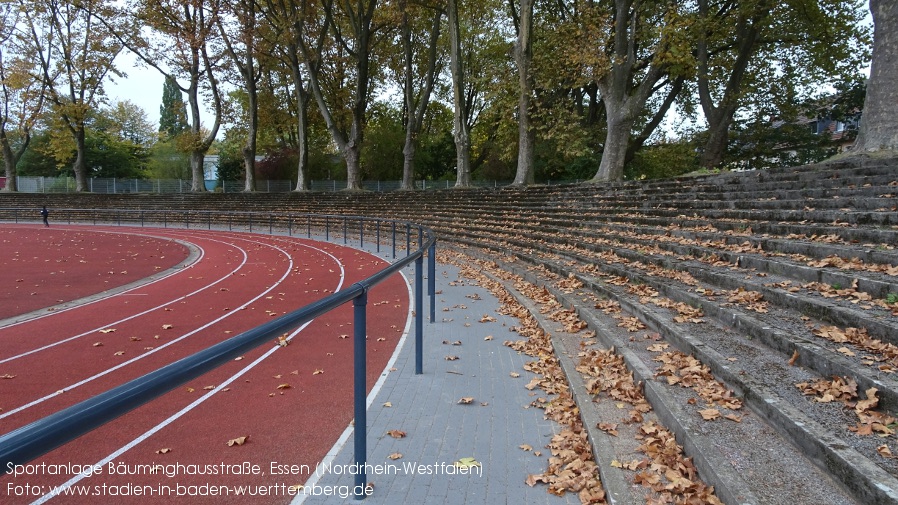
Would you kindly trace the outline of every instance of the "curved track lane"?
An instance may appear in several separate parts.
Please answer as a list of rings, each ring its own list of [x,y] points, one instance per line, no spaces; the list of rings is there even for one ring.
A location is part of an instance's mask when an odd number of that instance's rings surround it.
[[[302,483],[351,419],[352,371],[352,308],[349,304],[315,320],[295,334],[289,346],[265,346],[47,455],[41,462],[59,465],[102,463],[102,473],[93,476],[51,475],[46,466],[31,475],[5,476],[0,485],[3,502],[26,503],[45,495],[50,487],[70,481],[69,492],[91,491],[91,502],[156,502],[160,494],[177,497],[178,491],[208,494],[213,488],[180,488],[176,486],[224,486],[234,503],[287,503],[288,486]],[[0,327],[0,375],[15,376],[0,382],[0,429],[6,432],[297,308],[367,276],[385,265],[382,260],[350,248],[289,237],[183,230],[138,229],[127,232],[187,242],[202,253],[200,261],[151,283],[78,307],[24,323]],[[408,324],[409,289],[402,276],[395,276],[370,291],[368,312],[369,388],[375,383]],[[240,484],[269,487],[245,489],[275,495],[254,498],[233,496]],[[221,471],[243,468],[226,465],[258,466],[258,474],[220,475]],[[290,475],[272,475],[272,463],[291,465],[300,472]],[[111,496],[113,490],[133,495],[137,486],[156,497]],[[189,496],[188,501],[228,502],[224,497]],[[87,498],[57,497],[52,502],[83,503]],[[228,440],[248,436],[246,444],[227,446]],[[155,464],[182,466],[163,467],[161,472],[151,470]],[[122,229],[90,230],[120,234]]]

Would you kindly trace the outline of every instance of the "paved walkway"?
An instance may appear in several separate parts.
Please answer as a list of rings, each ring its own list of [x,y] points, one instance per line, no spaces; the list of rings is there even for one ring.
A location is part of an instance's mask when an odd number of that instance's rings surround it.
[[[497,314],[498,301],[484,289],[458,277],[458,268],[438,263],[436,279],[436,322],[429,324],[429,300],[425,298],[424,348],[423,375],[415,375],[414,346],[414,324],[397,356],[393,371],[386,375],[379,390],[369,399],[368,424],[367,478],[373,485],[372,495],[357,503],[376,504],[416,503],[465,504],[579,504],[576,494],[559,497],[547,493],[545,484],[531,488],[524,483],[529,474],[544,473],[550,455],[545,446],[561,426],[545,419],[543,410],[528,406],[540,395],[524,388],[533,376],[521,366],[532,359],[503,345],[503,341],[520,337],[507,329],[519,321]],[[354,486],[355,476],[349,472],[354,457],[353,438],[349,433],[344,444],[319,465],[294,503],[327,504],[354,502],[344,495]],[[480,464],[465,475],[459,473],[454,463],[468,457]],[[391,429],[406,432],[403,438],[389,436]],[[479,322],[485,314],[497,319],[493,322]],[[410,284],[414,286],[414,270],[407,270]],[[459,404],[461,398],[473,398],[470,404]],[[531,452],[519,448],[525,444],[533,447]],[[512,371],[521,375],[513,379]]]

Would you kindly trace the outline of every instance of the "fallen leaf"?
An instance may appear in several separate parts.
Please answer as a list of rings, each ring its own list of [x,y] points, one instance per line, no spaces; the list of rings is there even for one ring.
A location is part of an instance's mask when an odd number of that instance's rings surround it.
[[[533,449],[533,447],[528,444],[523,444],[519,446],[519,448],[525,451],[532,451]]]
[[[448,361],[454,361],[459,359],[459,357],[455,355],[446,355],[444,359]]]
[[[520,374],[516,372],[511,372],[510,375],[510,377],[515,378],[519,378],[520,376]]]
[[[173,327],[173,325],[169,324],[164,324],[163,326],[162,324],[162,329],[166,330],[174,328]]]
[[[283,384],[278,385],[276,389],[280,390],[289,389],[292,387],[290,384],[286,383],[281,383]]]
[[[323,369],[316,369],[313,373],[313,375],[317,375],[325,373]]]
[[[474,400],[474,398],[472,397],[463,397],[459,399],[457,403],[462,404],[471,404]]]
[[[389,459],[394,460],[400,459],[404,456],[400,453],[393,453],[388,456]]]
[[[386,407],[392,407],[392,403],[390,402],[386,402],[381,406]]]
[[[227,444],[229,447],[234,446],[240,446],[245,444],[248,439],[248,436],[242,436],[228,441]]]
[[[485,342],[486,341],[490,341],[493,340],[493,336],[491,335],[484,337]]]
[[[789,359],[788,364],[790,366],[794,366],[797,361],[799,354],[798,350],[796,349],[793,353],[792,357]]]
[[[702,418],[706,420],[713,420],[719,418],[721,414],[716,408],[707,409],[698,411]]]
[[[163,448],[156,451],[155,450],[156,454],[166,454],[172,451],[172,449],[170,448]]]
[[[105,333],[103,334],[115,332],[117,330],[114,328],[107,328],[109,329],[105,329],[98,331],[101,333]]]
[[[397,439],[402,438],[406,436],[406,432],[399,430],[394,430],[396,429],[387,431],[387,434],[392,437]]]
[[[455,466],[463,468],[478,467],[482,465],[472,457],[466,457],[459,460],[455,462]]]

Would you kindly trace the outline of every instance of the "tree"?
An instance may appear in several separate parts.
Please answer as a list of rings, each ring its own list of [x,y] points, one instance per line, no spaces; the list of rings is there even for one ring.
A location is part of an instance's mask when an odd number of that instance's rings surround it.
[[[403,167],[401,189],[408,190],[413,189],[415,169],[415,160],[422,126],[434,86],[438,58],[437,45],[439,38],[442,13],[439,9],[431,8],[430,25],[424,31],[428,37],[426,42],[413,43],[412,19],[409,12],[420,13],[423,9],[410,7],[408,0],[400,0],[399,5],[402,17],[401,26],[401,45],[403,52],[404,69],[402,83],[404,102],[405,137],[403,149]],[[424,54],[424,61],[416,61],[414,48],[420,48],[419,52]],[[421,30],[416,29],[413,34],[420,34]]]
[[[679,4],[660,1],[638,2],[631,0],[613,0],[613,15],[607,52],[610,68],[596,82],[606,109],[607,131],[601,160],[598,170],[592,180],[596,182],[621,180],[632,131],[649,98],[657,91],[656,85],[670,72],[687,71],[690,67],[691,53],[687,38],[688,17]]]
[[[515,0],[509,0],[509,7],[517,35],[513,50],[515,62],[518,70],[519,86],[517,119],[519,127],[518,144],[518,158],[516,174],[513,185],[529,185],[534,183],[534,150],[535,136],[531,124],[531,116],[530,112],[533,89],[533,78],[531,71],[533,56],[532,52],[534,0],[520,0],[520,7],[515,6]]]
[[[241,151],[244,163],[245,180],[244,191],[255,191],[255,160],[259,125],[258,120],[258,83],[261,76],[258,61],[259,56],[256,46],[256,31],[258,12],[256,0],[231,0],[224,4],[228,7],[229,19],[235,21],[226,29],[221,17],[217,19],[220,34],[232,63],[242,80],[247,101],[245,110],[246,134],[246,141]]]
[[[217,20],[220,13],[222,0],[130,0],[123,8],[132,15],[130,26],[115,30],[116,37],[142,61],[176,83],[179,89],[187,95],[190,115],[189,131],[180,137],[179,142],[190,156],[191,172],[191,192],[206,192],[204,181],[204,157],[217,136],[222,120],[222,101],[216,74],[221,54],[216,44]],[[211,100],[213,119],[211,129],[204,128],[201,121],[201,100],[204,93]],[[188,80],[186,86],[177,82],[178,77]]]
[[[881,151],[898,151],[898,92],[895,88],[895,84],[898,80],[898,3],[891,0],[870,0],[870,7],[874,24],[873,56],[859,133],[853,148],[853,153],[859,154]]]
[[[471,186],[470,133],[470,127],[468,119],[472,110],[470,97],[466,94],[467,82],[465,68],[458,4],[459,0],[448,0],[448,17],[450,40],[450,71],[454,110],[454,120],[453,129],[457,155],[456,166],[457,175],[455,187],[467,187]]]
[[[107,28],[117,22],[116,17],[103,0],[50,0],[38,3],[19,0],[22,7],[34,54],[37,59],[49,100],[53,107],[55,115],[72,137],[75,155],[72,167],[76,183],[76,191],[87,191],[86,136],[85,122],[90,111],[103,102],[103,83],[109,74],[121,76],[114,66],[114,60],[123,47]],[[100,22],[100,16],[106,20],[107,25]],[[57,159],[64,157],[62,152]]]
[[[867,31],[862,22],[863,16],[860,0],[791,0],[783,2],[768,0],[753,0],[734,3],[725,1],[698,0],[699,19],[696,24],[697,40],[697,83],[700,102],[710,132],[701,154],[701,164],[710,169],[722,163],[729,138],[728,133],[737,111],[746,106],[753,97],[762,102],[774,101],[785,107],[788,103],[800,100],[797,96],[810,89],[841,81],[854,75],[867,59]],[[788,92],[775,94],[770,91],[775,87]]]
[[[21,34],[17,29],[20,12],[19,6],[12,3],[2,3],[0,7],[0,94],[0,149],[2,153],[6,178],[6,184],[2,191],[17,191],[16,167],[29,146],[32,136],[32,131],[43,108],[46,87],[42,78],[36,77],[34,59],[28,56],[28,45],[22,43]]]
[[[187,116],[186,105],[183,100],[183,95],[174,78],[166,75],[163,86],[162,102],[160,108],[159,132],[164,134],[168,140],[175,138],[189,129],[189,125],[187,121]]]
[[[304,36],[299,39],[309,79],[310,88],[326,125],[346,164],[348,190],[361,190],[361,152],[364,136],[367,108],[370,97],[371,75],[371,59],[377,27],[374,22],[377,0],[340,1],[326,0],[322,2],[322,17],[320,38],[330,32],[334,59],[333,64],[340,67],[334,76],[342,85],[330,90],[330,96],[326,98],[319,72],[323,54],[323,46],[312,47]],[[339,76],[348,70],[352,74],[343,82]],[[342,100],[339,95],[347,92],[351,95]],[[344,114],[349,117],[337,117]]]

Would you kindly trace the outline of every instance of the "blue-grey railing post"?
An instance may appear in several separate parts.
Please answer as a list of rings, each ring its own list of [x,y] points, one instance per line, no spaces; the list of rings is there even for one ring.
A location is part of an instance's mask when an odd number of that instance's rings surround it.
[[[117,212],[116,215],[117,221],[117,225],[120,226],[121,226],[121,213]]]
[[[185,211],[185,228],[189,229],[189,211]]]
[[[211,230],[211,213],[207,213],[207,229],[210,230]]]
[[[327,216],[325,216],[325,235],[326,241],[329,241],[329,217]]]
[[[269,215],[269,233],[270,235],[273,234],[273,217],[270,213]]]
[[[395,259],[396,255],[396,225],[395,221],[391,221],[392,233],[392,258]]]
[[[248,216],[249,232],[252,233],[253,229],[253,218],[252,220],[253,215],[250,213]]]
[[[411,250],[411,233],[410,229],[411,227],[410,223],[406,223],[406,253],[407,257],[410,254]]]
[[[363,248],[364,246],[364,229],[363,227],[364,223],[362,218],[360,218],[359,221],[359,235],[360,241],[359,248]]]
[[[144,214],[142,210],[140,213],[140,217],[141,227],[144,227]]]
[[[343,233],[344,245],[348,243],[347,228],[347,218],[343,216]]]
[[[415,374],[423,374],[423,277],[423,257],[419,256],[415,261]]]
[[[365,498],[366,476],[365,468],[367,447],[366,440],[367,435],[366,402],[367,389],[366,354],[366,317],[367,289],[353,300],[354,311],[354,444],[356,468],[360,469],[355,476],[355,486],[354,490],[356,500]]]
[[[308,215],[307,218],[307,237],[310,238],[311,238],[311,215]]]
[[[376,252],[380,253],[380,221],[379,218],[376,222]]]
[[[289,217],[288,218],[288,236],[291,236],[292,238],[293,217],[291,216]]]
[[[435,244],[431,244],[428,251],[428,291],[430,298],[430,323],[435,323]]]
[[[232,231],[232,216],[229,212],[228,217],[228,230],[231,231]]]

